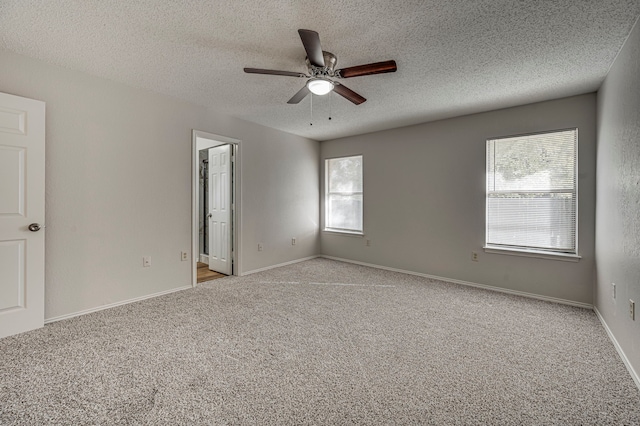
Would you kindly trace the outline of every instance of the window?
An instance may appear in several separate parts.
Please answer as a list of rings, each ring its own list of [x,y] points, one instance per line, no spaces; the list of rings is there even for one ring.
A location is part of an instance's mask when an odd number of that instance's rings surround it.
[[[340,232],[362,234],[363,230],[363,180],[362,176],[363,164],[363,156],[355,156],[329,159],[325,160],[325,230]]]
[[[576,210],[577,201],[576,182],[577,156],[577,129],[487,140],[486,248],[492,248],[553,254],[577,255]]]

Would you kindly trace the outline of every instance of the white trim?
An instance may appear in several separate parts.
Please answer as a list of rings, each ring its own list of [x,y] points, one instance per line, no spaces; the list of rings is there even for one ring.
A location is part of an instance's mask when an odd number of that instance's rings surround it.
[[[363,232],[357,231],[340,230],[332,228],[326,228],[322,230],[325,233],[337,235],[342,235],[360,237],[364,237],[365,235]]]
[[[322,189],[324,196],[322,197],[323,207],[323,212],[322,223],[324,224],[323,231],[338,234],[364,235],[364,154],[356,154],[354,155],[350,155],[337,157],[327,158],[324,159],[324,184]],[[329,205],[328,201],[330,194],[337,194],[344,195],[361,195],[363,202],[360,212],[360,218],[362,225],[362,229],[343,229],[330,227],[326,226],[327,222]],[[361,191],[345,192],[330,192],[329,175],[328,171],[330,161],[356,157],[361,157],[361,177],[363,181]]]
[[[622,348],[619,344],[613,333],[596,307],[594,305],[593,309],[610,339],[612,342],[623,363],[627,369],[639,390],[640,390],[640,377],[631,364],[627,357]]]
[[[199,258],[199,262],[208,264],[209,262],[209,256],[205,254],[200,254]]]
[[[320,257],[324,257],[320,255],[314,255],[312,256],[311,256],[294,260],[278,264],[261,268],[248,271],[242,273],[241,275],[244,276],[256,273],[265,271],[276,268],[293,264],[309,260]]]
[[[525,292],[492,286],[471,282],[454,279],[416,272],[394,268],[347,259],[324,255],[320,255],[319,257],[375,268],[408,274],[442,281],[452,283],[479,288],[487,290],[516,295],[546,301],[567,305],[589,309],[593,309],[593,305],[581,302],[541,295]]]
[[[193,288],[189,285],[160,292],[138,297],[135,298],[100,306],[72,313],[50,318],[45,320],[44,323],[47,324],[83,315],[108,309],[115,307],[132,303],[148,299],[157,297],[176,292]]]
[[[546,251],[526,250],[524,249],[520,250],[513,248],[504,248],[496,246],[485,246],[483,248],[486,253],[507,255],[538,258],[563,261],[572,262],[578,262],[582,257],[576,254],[554,252]]]

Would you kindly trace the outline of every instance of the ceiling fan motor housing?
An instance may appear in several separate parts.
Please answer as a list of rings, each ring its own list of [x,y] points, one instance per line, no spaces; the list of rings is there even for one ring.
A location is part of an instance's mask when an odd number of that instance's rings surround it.
[[[333,53],[322,50],[318,32],[306,29],[299,29],[298,32],[307,55],[306,60],[309,75],[298,72],[252,68],[244,68],[245,73],[266,74],[304,78],[309,79],[304,87],[299,90],[287,103],[292,104],[297,104],[309,94],[323,95],[332,91],[358,106],[367,100],[365,98],[332,78],[340,79],[384,73],[395,72],[397,68],[396,63],[392,60],[344,68],[336,70],[337,58]]]
[[[325,65],[324,67],[319,67],[312,65],[307,56],[306,62],[308,69],[311,76],[326,76],[335,77],[335,67],[337,63],[337,58],[332,52],[322,51]]]

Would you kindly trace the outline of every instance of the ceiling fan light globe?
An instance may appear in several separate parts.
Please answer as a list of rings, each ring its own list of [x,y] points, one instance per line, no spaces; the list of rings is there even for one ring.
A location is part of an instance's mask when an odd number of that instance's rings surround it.
[[[333,90],[334,84],[329,80],[317,78],[316,79],[312,79],[307,82],[307,87],[313,94],[318,95],[324,95],[328,93]]]

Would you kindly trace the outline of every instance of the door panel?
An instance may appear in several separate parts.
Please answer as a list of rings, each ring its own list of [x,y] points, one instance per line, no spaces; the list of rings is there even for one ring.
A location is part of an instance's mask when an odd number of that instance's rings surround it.
[[[26,173],[25,164],[24,148],[5,146],[0,146],[0,215],[5,216],[24,216],[24,198],[25,190],[24,186]]]
[[[25,286],[23,270],[25,262],[25,253],[24,249],[25,245],[25,241],[0,241],[0,276],[5,284],[0,286],[0,312],[14,308],[24,308],[24,296]]]
[[[209,149],[209,219],[210,223],[209,232],[209,269],[225,274],[230,275],[232,271],[231,254],[231,240],[229,231],[231,227],[231,187],[231,181],[230,177],[231,171],[231,145],[222,145]]]
[[[44,224],[44,172],[45,104],[42,102],[0,93],[0,338],[41,327],[44,323],[44,229],[29,231],[30,223]]]

